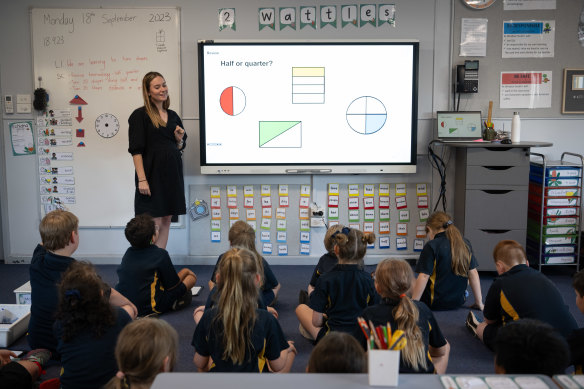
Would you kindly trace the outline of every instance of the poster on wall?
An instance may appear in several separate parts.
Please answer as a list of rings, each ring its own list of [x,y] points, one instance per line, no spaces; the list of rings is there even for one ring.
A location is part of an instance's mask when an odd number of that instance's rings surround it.
[[[545,21],[504,21],[503,25],[502,58],[541,58],[554,57],[555,25],[555,21],[551,20]]]
[[[552,71],[530,71],[526,72],[501,72],[500,93],[500,108],[547,108],[551,107],[552,86]]]
[[[504,10],[552,10],[556,9],[556,0],[504,0]]]
[[[487,29],[488,19],[472,18],[462,18],[461,23],[461,35],[460,52],[459,56],[486,56],[487,38]]]

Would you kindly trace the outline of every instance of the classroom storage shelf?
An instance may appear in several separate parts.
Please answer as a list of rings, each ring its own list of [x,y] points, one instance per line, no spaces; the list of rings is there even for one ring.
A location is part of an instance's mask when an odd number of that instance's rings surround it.
[[[564,152],[559,161],[548,161],[544,155],[532,152],[531,155],[542,159],[530,161],[528,200],[528,214],[526,250],[530,265],[541,271],[543,266],[562,265],[569,265],[576,266],[576,271],[579,271],[580,235],[580,220],[582,208],[581,200],[584,159],[582,155],[568,152]],[[565,161],[567,157],[576,158],[578,162]]]

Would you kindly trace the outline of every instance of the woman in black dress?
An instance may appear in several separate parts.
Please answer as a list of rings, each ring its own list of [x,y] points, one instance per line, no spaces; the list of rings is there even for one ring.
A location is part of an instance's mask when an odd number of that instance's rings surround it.
[[[143,77],[142,88],[144,106],[137,109],[132,113],[129,119],[129,151],[132,155],[135,169],[135,182],[136,188],[134,204],[136,215],[147,213],[153,217],[159,229],[159,237],[156,243],[158,247],[166,249],[171,221],[174,216],[186,213],[182,159],[182,151],[186,146],[185,142],[187,137],[180,119],[176,112],[169,109],[170,101],[168,95],[168,88],[162,74],[155,72],[149,72]]]

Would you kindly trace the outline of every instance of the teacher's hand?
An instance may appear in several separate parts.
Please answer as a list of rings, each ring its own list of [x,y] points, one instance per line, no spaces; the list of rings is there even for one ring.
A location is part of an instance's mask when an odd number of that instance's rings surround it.
[[[144,195],[151,196],[151,193],[148,182],[145,180],[138,183],[138,189],[140,194]]]
[[[179,126],[177,125],[174,131],[174,133],[175,139],[177,143],[182,143],[185,132],[185,130]]]

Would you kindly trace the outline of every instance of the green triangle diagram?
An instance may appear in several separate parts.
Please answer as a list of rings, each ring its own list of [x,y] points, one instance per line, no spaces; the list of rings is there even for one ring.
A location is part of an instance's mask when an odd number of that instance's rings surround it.
[[[457,128],[449,128],[449,133],[451,134],[457,130]]]
[[[293,127],[299,124],[301,121],[259,121],[259,142],[260,148],[268,142],[281,135]]]

